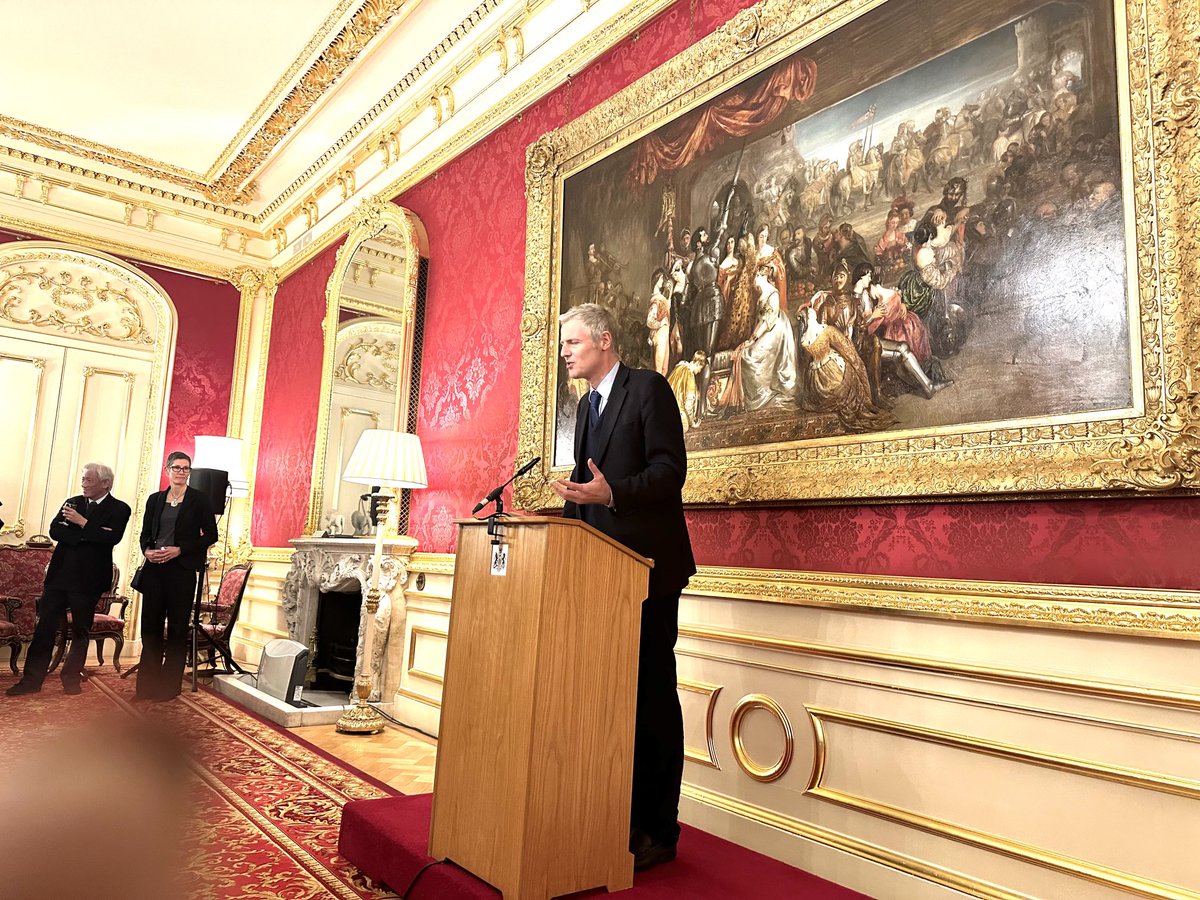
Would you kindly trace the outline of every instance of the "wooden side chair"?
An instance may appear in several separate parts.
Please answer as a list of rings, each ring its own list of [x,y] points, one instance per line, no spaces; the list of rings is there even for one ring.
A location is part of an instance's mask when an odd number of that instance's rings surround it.
[[[130,598],[117,593],[120,577],[120,569],[114,563],[111,587],[98,599],[92,626],[89,632],[89,640],[95,640],[98,663],[104,666],[103,647],[105,641],[110,639],[116,642],[112,660],[117,673],[121,671],[120,656],[124,643],[125,618]],[[53,672],[62,661],[70,636],[71,614],[68,610],[63,626],[60,630],[54,654],[49,671]],[[112,614],[114,605],[118,607],[116,614]]]
[[[232,658],[231,640],[253,563],[243,563],[228,568],[222,577],[216,596],[212,600],[204,599],[200,605],[201,622],[196,644],[197,655],[204,653],[207,657],[206,664],[210,670],[216,670],[216,660],[219,655],[227,672],[242,671]],[[189,649],[191,645],[191,636],[189,627]],[[196,666],[196,659],[191,663]]]

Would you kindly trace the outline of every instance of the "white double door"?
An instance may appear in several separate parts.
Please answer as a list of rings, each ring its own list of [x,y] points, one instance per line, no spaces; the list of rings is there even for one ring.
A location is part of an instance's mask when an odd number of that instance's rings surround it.
[[[46,534],[66,498],[80,492],[80,468],[88,462],[104,463],[114,470],[113,494],[136,508],[146,487],[137,482],[144,454],[153,452],[150,437],[157,430],[146,428],[152,412],[156,422],[161,410],[150,411],[152,360],[143,353],[111,346],[98,346],[61,337],[42,339],[40,335],[0,329],[0,502],[0,517],[7,522],[0,540],[14,544],[34,534]],[[137,522],[132,522],[114,557],[126,577],[130,546],[136,546]]]

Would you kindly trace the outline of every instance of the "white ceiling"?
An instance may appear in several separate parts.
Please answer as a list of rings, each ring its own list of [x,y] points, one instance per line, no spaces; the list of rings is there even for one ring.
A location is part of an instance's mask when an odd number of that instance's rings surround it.
[[[0,58],[0,115],[62,133],[64,142],[76,138],[202,175],[210,169],[259,108],[311,44],[318,55],[342,23],[339,16],[322,27],[338,7],[355,8],[348,0],[205,0],[201,4],[179,0],[0,0],[5,41]]]

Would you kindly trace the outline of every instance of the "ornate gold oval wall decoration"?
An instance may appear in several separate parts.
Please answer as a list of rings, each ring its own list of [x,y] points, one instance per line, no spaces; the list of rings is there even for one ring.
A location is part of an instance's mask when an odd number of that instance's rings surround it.
[[[773,782],[786,773],[794,754],[794,740],[791,726],[784,711],[774,699],[762,694],[750,694],[738,701],[730,719],[730,735],[736,761],[741,769],[752,778],[761,782]],[[753,710],[763,710],[774,718],[781,726],[784,742],[784,748],[779,759],[775,763],[764,766],[751,758],[745,747],[742,735],[742,727],[745,716]]]

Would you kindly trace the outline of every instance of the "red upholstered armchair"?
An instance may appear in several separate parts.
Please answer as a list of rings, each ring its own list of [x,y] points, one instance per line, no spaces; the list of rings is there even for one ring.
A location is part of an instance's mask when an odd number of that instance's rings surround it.
[[[45,570],[53,551],[53,545],[48,537],[38,535],[30,538],[26,543],[17,545],[0,545],[0,645],[7,644],[11,647],[10,666],[15,675],[19,671],[17,666],[21,645],[32,640],[37,614],[37,601],[42,594]]]
[[[120,569],[114,563],[111,588],[100,597],[95,608],[93,623],[88,638],[95,641],[98,664],[103,665],[103,645],[105,640],[112,639],[115,643],[113,658],[113,665],[117,672],[121,672],[120,657],[124,642],[125,615],[131,599],[117,593],[120,577]],[[70,633],[71,615],[69,610],[66,615],[66,625],[60,632],[50,670],[54,671],[60,663],[65,652]],[[116,615],[112,615],[114,606],[118,607]]]

